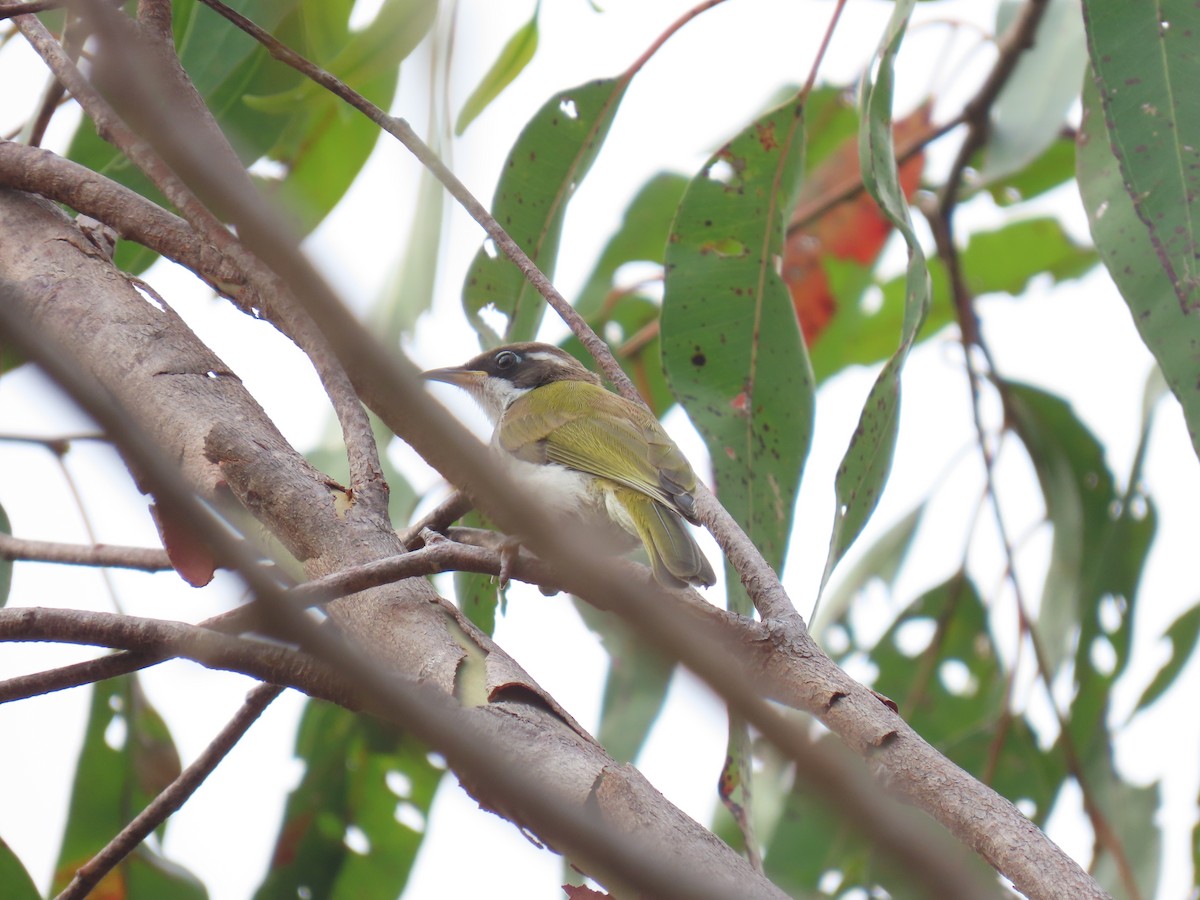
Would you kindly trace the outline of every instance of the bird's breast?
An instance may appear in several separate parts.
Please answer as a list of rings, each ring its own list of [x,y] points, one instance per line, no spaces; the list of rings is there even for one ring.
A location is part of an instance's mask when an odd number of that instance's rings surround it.
[[[636,529],[621,504],[614,499],[610,483],[605,479],[554,463],[537,464],[522,460],[493,445],[502,465],[532,501],[540,505],[556,518],[576,521],[612,552],[622,552],[637,545]]]

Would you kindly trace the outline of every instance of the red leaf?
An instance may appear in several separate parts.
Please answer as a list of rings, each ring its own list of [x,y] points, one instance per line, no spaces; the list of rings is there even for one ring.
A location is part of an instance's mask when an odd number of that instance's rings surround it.
[[[805,227],[790,232],[785,245],[782,276],[788,285],[806,343],[812,345],[836,313],[837,301],[830,288],[822,260],[827,257],[856,262],[867,267],[874,263],[891,233],[892,226],[883,216],[869,194],[860,189],[851,197],[821,211],[827,203],[853,187],[862,187],[856,136],[850,136],[809,175],[802,188],[791,222],[806,222]],[[931,109],[925,105],[894,125],[894,139],[899,147],[928,129]],[[919,185],[924,163],[924,152],[913,155],[899,167],[900,183],[906,197],[910,198]]]

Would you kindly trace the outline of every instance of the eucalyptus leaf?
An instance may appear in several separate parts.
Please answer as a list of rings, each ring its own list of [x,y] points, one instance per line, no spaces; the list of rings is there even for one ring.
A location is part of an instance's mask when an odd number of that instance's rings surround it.
[[[661,323],[661,346],[668,383],[708,445],[720,499],[773,567],[781,567],[793,518],[796,493],[811,440],[813,409],[813,378],[790,297],[776,267],[782,252],[785,224],[794,204],[803,168],[804,111],[797,98],[758,119],[712,156],[688,187],[675,218],[667,248],[665,290]],[[736,574],[726,570],[730,609],[748,613],[750,604]]]
[[[513,34],[502,49],[500,54],[464,103],[455,126],[455,136],[461,136],[469,125],[520,73],[535,56],[539,38],[538,19],[540,8],[539,1],[530,20]]]
[[[1195,451],[1200,455],[1200,390],[1195,377],[1194,347],[1200,344],[1200,316],[1182,307],[1170,276],[1160,262],[1157,249],[1128,194],[1119,164],[1110,150],[1110,135],[1096,86],[1085,83],[1083,94],[1084,115],[1078,146],[1078,180],[1093,239],[1101,257],[1125,301],[1143,342],[1155,357],[1171,389],[1181,405]]]
[[[984,166],[979,176],[987,183],[1022,169],[1039,156],[1056,140],[1064,125],[1068,111],[1078,98],[1081,79],[1087,65],[1086,43],[1078,0],[1048,0],[1030,47],[1020,54],[1015,68],[991,107]],[[996,34],[1005,34],[1026,6],[1015,0],[1003,0],[998,8]]]
[[[508,156],[490,210],[507,232],[547,276],[553,276],[567,203],[596,158],[623,97],[629,80],[622,77],[595,80],[554,94],[524,127]],[[517,267],[488,241],[477,253],[467,273],[462,295],[464,310],[484,347],[535,338],[546,304]],[[487,310],[505,319],[501,335],[482,314]]]
[[[1092,71],[1112,153],[1116,158],[1125,192],[1174,293],[1177,309],[1195,319],[1200,309],[1200,256],[1196,223],[1200,218],[1200,109],[1194,101],[1195,84],[1200,83],[1200,55],[1195,52],[1195,37],[1200,31],[1200,8],[1190,0],[1161,0],[1152,4],[1115,4],[1100,0],[1084,0],[1083,6]]]
[[[879,49],[874,78],[866,77],[860,95],[860,159],[865,187],[904,238],[909,252],[899,347],[884,365],[868,395],[857,426],[835,477],[836,508],[829,552],[821,583],[822,593],[835,566],[863,528],[878,503],[890,472],[899,424],[900,374],[930,307],[931,287],[925,257],[911,220],[908,204],[900,184],[893,140],[892,107],[895,62],[915,0],[897,1]]]

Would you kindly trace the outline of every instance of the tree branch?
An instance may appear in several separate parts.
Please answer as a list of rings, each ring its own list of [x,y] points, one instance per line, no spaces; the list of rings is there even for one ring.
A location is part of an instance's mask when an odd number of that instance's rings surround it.
[[[157,548],[128,547],[102,544],[90,545],[79,545],[22,539],[0,532],[0,559],[16,561],[33,561],[86,566],[124,568],[155,572],[173,569],[165,551]]]

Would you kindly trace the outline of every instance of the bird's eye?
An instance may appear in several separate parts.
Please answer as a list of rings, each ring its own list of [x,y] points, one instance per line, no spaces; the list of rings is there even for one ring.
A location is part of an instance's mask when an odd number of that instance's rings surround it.
[[[519,355],[511,351],[505,350],[496,354],[495,359],[495,364],[498,370],[508,370],[519,362]]]

